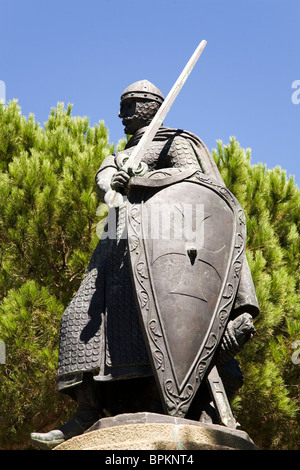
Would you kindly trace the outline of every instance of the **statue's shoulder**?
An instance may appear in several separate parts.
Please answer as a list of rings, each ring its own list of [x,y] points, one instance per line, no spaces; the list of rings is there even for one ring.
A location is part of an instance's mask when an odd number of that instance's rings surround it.
[[[116,167],[115,160],[115,154],[110,154],[109,156],[105,157],[101,164],[99,169],[98,172],[103,170],[108,167]]]

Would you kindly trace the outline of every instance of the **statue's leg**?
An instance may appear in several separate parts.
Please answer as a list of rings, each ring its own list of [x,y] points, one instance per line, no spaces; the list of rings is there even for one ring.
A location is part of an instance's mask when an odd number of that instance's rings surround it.
[[[142,377],[123,380],[118,380],[105,383],[105,394],[103,398],[105,403],[105,408],[107,413],[112,416],[123,413],[151,412],[156,413],[164,413],[162,403],[160,399],[158,388],[157,388],[154,377]]]
[[[208,387],[206,382],[203,382],[196,393],[196,394],[186,415],[185,418],[210,424],[219,424],[219,418],[214,406]]]
[[[100,386],[93,379],[92,374],[84,374],[82,383],[74,388],[72,395],[75,397],[78,407],[75,416],[65,423],[58,429],[53,430],[47,433],[31,433],[31,439],[36,447],[43,448],[52,448],[61,443],[75,436],[83,433],[97,421],[101,418],[101,413]]]

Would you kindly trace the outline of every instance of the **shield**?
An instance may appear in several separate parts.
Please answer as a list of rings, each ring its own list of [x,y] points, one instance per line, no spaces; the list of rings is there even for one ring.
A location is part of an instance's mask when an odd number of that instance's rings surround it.
[[[132,178],[127,204],[128,243],[133,282],[140,319],[145,341],[166,413],[175,416],[185,416],[198,388],[207,372],[226,326],[236,293],[244,254],[245,222],[242,208],[230,191],[199,171],[185,172],[174,169],[154,171],[143,177]]]

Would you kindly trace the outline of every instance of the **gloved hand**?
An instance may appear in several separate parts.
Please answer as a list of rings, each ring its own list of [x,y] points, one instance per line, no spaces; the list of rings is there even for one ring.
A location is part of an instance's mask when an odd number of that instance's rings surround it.
[[[116,172],[111,181],[111,188],[116,191],[124,195],[127,193],[127,186],[130,178],[129,174],[125,171],[124,170],[120,170]]]
[[[220,344],[219,349],[216,355],[217,364],[221,365],[225,363],[234,357],[238,353],[242,350],[247,341],[255,334],[255,330],[252,317],[249,313],[245,312],[237,317],[233,320],[229,321]]]

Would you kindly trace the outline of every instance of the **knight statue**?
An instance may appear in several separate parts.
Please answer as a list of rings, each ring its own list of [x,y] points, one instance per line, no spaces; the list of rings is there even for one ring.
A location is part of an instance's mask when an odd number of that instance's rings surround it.
[[[58,429],[45,433],[32,433],[31,438],[36,445],[50,447],[85,431],[102,417],[142,411],[173,415],[210,423],[220,423],[217,406],[213,401],[208,379],[210,372],[214,369],[225,389],[227,398],[231,400],[243,383],[243,376],[235,357],[254,333],[253,319],[258,315],[259,309],[254,287],[245,253],[245,223],[242,207],[226,187],[207,147],[197,136],[187,131],[161,126],[143,155],[141,172],[124,171],[124,164],[140,141],[164,100],[161,91],[146,79],[131,84],[121,95],[120,114],[126,135],[131,135],[124,150],[105,158],[96,175],[96,183],[100,202],[109,203],[115,193],[121,197],[118,207],[111,207],[108,211],[116,216],[116,229],[113,235],[105,227],[78,291],[65,311],[61,320],[58,373],[58,391],[69,395],[78,403],[78,411],[73,418]]]

